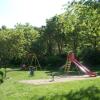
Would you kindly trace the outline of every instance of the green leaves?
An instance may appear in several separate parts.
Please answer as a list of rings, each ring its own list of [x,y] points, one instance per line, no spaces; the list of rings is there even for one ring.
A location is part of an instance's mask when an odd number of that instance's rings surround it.
[[[0,57],[3,63],[4,61],[5,63],[5,60],[9,61],[13,59],[20,59],[25,55],[26,55],[27,52],[30,52],[30,47],[31,49],[32,42],[36,41],[39,36],[38,32],[30,25],[26,24],[25,25],[17,24],[15,28],[16,29],[5,29],[7,30],[2,29],[0,32]]]

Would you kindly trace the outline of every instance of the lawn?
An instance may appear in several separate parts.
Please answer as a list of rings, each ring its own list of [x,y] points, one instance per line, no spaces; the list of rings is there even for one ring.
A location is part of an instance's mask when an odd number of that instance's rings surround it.
[[[49,73],[48,71],[36,71],[34,76],[32,77],[29,76],[29,72],[27,71],[21,71],[13,70],[9,70],[7,73],[7,77],[4,81],[4,83],[0,85],[0,100],[100,100],[100,78],[98,78],[91,80],[92,79],[88,80],[72,81],[70,82],[58,83],[43,85],[35,85],[23,84],[18,82],[19,80],[28,79],[35,79],[50,78]]]

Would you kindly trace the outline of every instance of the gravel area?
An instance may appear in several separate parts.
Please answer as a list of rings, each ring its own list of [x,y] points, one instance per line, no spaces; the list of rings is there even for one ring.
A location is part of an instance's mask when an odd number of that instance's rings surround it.
[[[50,84],[60,82],[65,82],[79,80],[83,80],[90,79],[94,79],[98,77],[100,77],[100,76],[94,77],[90,77],[86,75],[81,75],[83,76],[55,76],[53,81],[53,79],[45,79],[31,80],[23,80],[19,81],[20,83],[31,84],[37,85],[46,84]]]

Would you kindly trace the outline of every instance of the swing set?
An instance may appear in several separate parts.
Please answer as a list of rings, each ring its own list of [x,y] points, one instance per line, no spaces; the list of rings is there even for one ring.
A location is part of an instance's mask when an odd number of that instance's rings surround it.
[[[27,57],[26,62],[28,63],[24,64],[25,60],[23,60],[23,64],[22,69],[25,70],[29,69],[29,66],[34,66],[35,69],[38,70],[36,69],[41,69],[41,67],[38,59],[35,53],[29,53],[24,57]]]

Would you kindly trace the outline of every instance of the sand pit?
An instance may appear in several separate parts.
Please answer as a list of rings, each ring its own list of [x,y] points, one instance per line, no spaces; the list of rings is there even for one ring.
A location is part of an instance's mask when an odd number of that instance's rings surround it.
[[[20,83],[31,84],[37,85],[46,84],[50,84],[60,82],[66,82],[71,81],[80,80],[93,79],[98,77],[100,76],[94,77],[90,77],[86,75],[81,75],[83,76],[58,76],[60,77],[56,76],[55,76],[54,80],[50,79],[45,79],[31,80],[23,80],[19,81]]]

